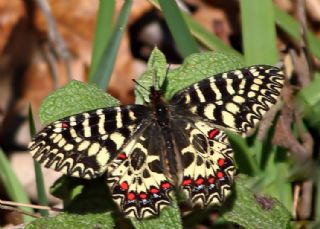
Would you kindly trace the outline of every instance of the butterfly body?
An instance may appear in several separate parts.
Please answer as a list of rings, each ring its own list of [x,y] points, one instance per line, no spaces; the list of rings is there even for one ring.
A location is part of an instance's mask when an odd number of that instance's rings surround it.
[[[37,134],[29,146],[34,158],[46,166],[69,175],[89,179],[94,178],[107,172],[107,183],[114,199],[126,216],[135,217],[140,219],[159,214],[162,209],[170,204],[175,191],[182,191],[192,205],[206,206],[211,205],[221,205],[230,193],[235,169],[232,150],[224,130],[227,129],[243,135],[250,131],[277,100],[284,81],[283,73],[277,68],[271,66],[259,65],[218,74],[199,81],[180,91],[168,100],[163,97],[161,91],[154,87],[150,88],[149,103],[142,105],[129,105],[112,107],[90,111],[64,118],[49,125]]]

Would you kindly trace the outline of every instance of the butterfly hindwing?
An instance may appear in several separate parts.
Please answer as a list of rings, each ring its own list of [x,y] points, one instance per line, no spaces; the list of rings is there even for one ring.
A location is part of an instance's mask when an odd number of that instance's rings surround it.
[[[200,81],[188,87],[174,95],[170,103],[184,110],[186,106],[194,114],[208,120],[214,124],[233,131],[244,134],[254,127],[263,116],[278,99],[284,81],[284,77],[282,71],[275,67],[263,65],[259,65],[231,71],[219,74]]]
[[[161,209],[171,203],[170,193],[174,190],[174,185],[167,178],[164,174],[159,155],[161,154],[165,146],[161,136],[160,128],[153,123],[145,127],[145,129],[141,131],[141,134],[134,137],[128,143],[121,151],[117,158],[108,166],[107,178],[107,182],[111,190],[112,196],[119,206],[121,211],[127,216],[135,217],[139,219],[154,215],[158,215]]]
[[[36,135],[32,142],[29,144],[29,148],[34,158],[45,166],[72,176],[90,179],[98,176],[105,172],[108,163],[118,154],[118,150],[135,134],[142,121],[148,114],[146,107],[139,105],[132,105],[128,106],[113,107],[104,109],[99,109],[64,118],[49,125]]]
[[[233,156],[233,152],[228,141],[227,137],[222,130],[220,130],[211,124],[197,119],[193,120],[187,118],[175,120],[174,134],[179,153],[181,153],[181,157],[183,166],[182,177],[180,186],[186,195],[188,200],[191,200],[193,205],[197,205],[202,207],[210,205],[221,205],[229,194],[233,180],[233,175],[235,171]]]

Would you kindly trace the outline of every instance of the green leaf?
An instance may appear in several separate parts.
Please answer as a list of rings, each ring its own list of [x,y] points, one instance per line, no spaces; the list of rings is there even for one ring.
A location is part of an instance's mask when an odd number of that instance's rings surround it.
[[[198,45],[197,44],[193,38],[185,22],[181,12],[177,5],[176,1],[168,0],[160,0],[159,3],[161,8],[164,15],[164,17],[169,27],[171,33],[179,50],[182,55],[182,56],[186,57],[191,54],[199,51]]]
[[[232,209],[224,213],[223,217],[227,220],[238,224],[243,227],[247,229],[266,228],[276,228],[280,229],[285,228],[290,228],[290,222],[291,216],[287,209],[276,199],[271,197],[251,192],[248,188],[247,185],[250,180],[243,175],[239,175],[235,181],[235,198],[233,202]]]
[[[247,0],[240,0],[241,17],[242,33],[244,50],[246,62],[248,65],[259,64],[267,64],[274,65],[278,60],[277,54],[278,54],[276,43],[276,28],[275,24],[273,8],[273,4],[271,0],[261,0],[257,1]],[[252,20],[257,19],[259,20]]]
[[[180,211],[177,205],[176,201],[173,201],[171,206],[164,208],[161,212],[159,217],[155,217],[150,219],[140,220],[135,219],[131,219],[132,224],[133,224],[136,229],[147,229],[154,228],[169,229],[173,228],[177,229],[182,228],[182,224],[180,216]]]
[[[124,28],[128,20],[132,3],[132,0],[125,0],[120,12],[120,14],[114,27],[114,29],[107,46],[104,49],[99,60],[100,60],[97,66],[97,70],[93,73],[90,79],[90,83],[95,83],[100,89],[105,90],[107,86],[111,76],[114,66],[120,44],[121,39],[123,34],[125,30]]]
[[[167,65],[166,59],[163,53],[156,47],[155,47],[152,52],[149,58],[147,66],[147,70],[140,76],[138,80],[139,84],[143,86],[144,88],[148,89],[152,86],[157,86],[155,87],[159,89],[166,77]],[[145,101],[149,101],[149,90],[146,90],[139,88],[139,85],[136,85],[136,91],[135,89],[136,99],[136,103],[141,104]]]
[[[30,203],[30,201],[27,194],[22,186],[15,173],[11,167],[10,163],[2,149],[1,147],[0,150],[0,166],[1,170],[0,175],[0,182],[4,187],[11,200],[21,203],[26,203],[26,204]],[[28,222],[33,220],[33,217],[29,216],[25,215],[27,216],[23,216],[24,220],[24,222]],[[28,212],[33,213],[33,210],[29,208],[25,207],[18,207],[22,210]]]
[[[227,71],[243,67],[244,65],[242,61],[239,57],[231,55],[224,54],[220,52],[206,52],[200,53],[193,54],[187,57],[184,61],[182,65],[176,69],[170,70],[166,80],[166,84],[165,92],[164,96],[169,99],[177,92],[184,88],[205,78],[207,78],[216,74]]]
[[[186,58],[181,66],[175,69],[170,70],[167,72],[167,66],[165,58],[161,51],[155,48],[148,63],[148,67],[145,73],[143,73],[139,79],[139,83],[143,85],[147,89],[154,85],[153,81],[155,72],[155,67],[157,72],[156,79],[160,84],[164,90],[164,94],[165,98],[169,99],[177,92],[186,87],[203,79],[219,73],[243,67],[244,65],[242,61],[239,57],[231,55],[227,55],[220,52],[207,52],[192,54]],[[142,103],[141,95],[145,101],[149,101],[149,91],[143,90],[136,91],[136,94],[140,96],[138,101]],[[160,83],[165,82],[165,89]]]
[[[166,59],[163,53],[156,47],[155,47],[152,52],[150,56],[148,61],[147,68],[150,70],[154,70],[158,79],[157,80],[160,86],[163,82],[164,81],[167,68],[167,64]],[[148,84],[146,85],[143,86],[153,86]]]
[[[105,182],[106,178],[103,176],[92,180],[88,180],[65,176],[63,176],[57,180],[50,189],[51,194],[63,200],[65,212],[82,214],[87,213],[103,213],[107,211],[113,210],[113,211],[117,209],[114,202],[109,194],[107,186]]]
[[[314,80],[307,86],[300,91],[297,96],[297,102],[298,108],[300,112],[308,122],[308,124],[315,128],[319,130],[320,128],[320,95],[319,91],[320,83],[320,74],[318,71],[315,75]]]
[[[273,145],[272,149],[269,153],[270,155],[267,161],[263,179],[266,184],[269,184],[261,188],[262,191],[280,200],[283,205],[288,209],[292,209],[293,198],[292,193],[292,184],[289,180],[289,173],[290,169],[289,162],[287,156],[287,152],[284,150],[277,147]]]
[[[97,214],[83,214],[85,215],[75,214],[63,213],[54,217],[50,217],[42,218],[36,220],[25,226],[26,229],[35,229],[44,228],[48,229],[65,228],[76,228],[97,229],[95,228],[104,229],[109,229],[115,226],[112,218],[111,213]]]
[[[260,171],[257,163],[253,156],[253,154],[245,139],[237,134],[234,133],[230,131],[225,132],[227,133],[230,143],[234,151],[234,155],[236,163],[237,163],[237,167],[240,173],[241,173],[253,176],[259,174]]]
[[[91,110],[105,107],[118,105],[119,102],[113,97],[109,95],[98,89],[95,85],[85,84],[81,82],[73,80],[69,83],[63,87],[57,90],[45,98],[40,108],[40,119],[42,124],[47,124],[62,118],[72,115]]]

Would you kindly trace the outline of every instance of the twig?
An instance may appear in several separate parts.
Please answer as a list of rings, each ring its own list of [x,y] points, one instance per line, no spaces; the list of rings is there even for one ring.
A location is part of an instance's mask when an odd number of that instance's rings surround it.
[[[59,85],[60,85],[59,81],[58,68],[57,63],[54,56],[50,50],[50,46],[49,48],[47,44],[44,44],[41,50],[44,57],[48,64],[49,68],[49,70],[51,73],[52,78],[55,91],[57,88],[58,90]]]
[[[42,217],[36,214],[25,211],[14,207],[8,206],[7,206],[0,204],[0,209],[11,211],[13,211],[26,215],[36,218],[40,218]]]
[[[301,74],[300,78],[305,77],[302,80],[308,83],[312,80],[312,74],[314,66],[314,63],[313,58],[310,51],[307,36],[307,22],[306,13],[305,0],[297,0],[297,7],[298,20],[300,23],[300,28],[301,38],[299,42],[300,42],[300,55],[301,57],[302,55],[305,66],[304,65],[305,74]],[[301,85],[304,86],[306,85]]]
[[[51,11],[50,7],[47,1],[48,0],[36,0],[38,6],[43,13],[48,25],[48,36],[50,43],[57,54],[63,61],[66,69],[67,76],[70,81],[71,78],[70,57],[70,56],[69,52],[66,47],[65,43],[60,34],[58,31],[56,23]]]
[[[276,131],[273,137],[272,142],[277,145],[281,146],[288,149],[292,155],[296,160],[298,162],[302,164],[308,161],[309,161],[309,156],[308,158],[306,150],[304,147],[295,137],[292,132],[291,127],[293,120],[293,108],[288,107],[290,104],[285,103],[282,110],[277,123],[276,124]]]
[[[297,208],[297,213],[300,219],[309,219],[312,213],[313,185],[313,181],[310,177],[309,179],[302,181],[301,188],[301,195],[299,201],[299,208]],[[298,134],[302,144],[306,152],[305,158],[306,157],[308,161],[312,161],[312,155],[314,143],[313,139],[310,133],[304,130],[302,123],[302,118],[295,111],[295,117],[297,128]]]
[[[0,208],[4,209],[7,208],[13,208],[9,206],[24,207],[26,207],[35,209],[46,210],[50,211],[63,212],[63,209],[57,208],[46,206],[37,205],[22,203],[15,202],[2,200],[0,198]],[[12,209],[17,209],[15,208],[14,208]]]
[[[303,182],[301,186],[301,195],[299,201],[299,207],[297,208],[297,212],[300,219],[306,219],[310,218],[312,211],[312,202],[313,196],[312,198],[313,185],[313,181],[310,179]]]
[[[298,183],[294,185],[293,198],[293,207],[292,211],[293,217],[295,220],[297,217],[298,206],[299,198],[301,190],[301,185],[302,184]]]

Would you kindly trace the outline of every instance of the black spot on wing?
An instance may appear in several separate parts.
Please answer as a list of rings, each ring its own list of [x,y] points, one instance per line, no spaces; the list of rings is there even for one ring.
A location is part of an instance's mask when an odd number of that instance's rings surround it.
[[[190,152],[187,152],[183,154],[182,157],[182,163],[184,168],[185,168],[189,167],[194,160],[194,154]]]
[[[98,115],[92,115],[89,119],[89,124],[91,131],[91,135],[94,136],[98,136],[99,134],[99,127],[98,125],[100,118]]]
[[[107,149],[107,151],[111,153],[112,156],[113,154],[113,158],[116,154],[117,152],[117,147],[116,143],[112,140],[110,139],[106,139],[108,140],[105,140],[104,144]]]
[[[160,175],[163,171],[163,168],[162,170],[160,162],[159,160],[155,160],[153,161],[148,164],[151,171],[156,173],[160,173]]]
[[[197,156],[196,165],[199,166],[203,164],[203,160],[201,156]]]
[[[196,134],[198,135],[194,135],[194,137],[192,141],[192,145],[194,146],[197,151],[198,152],[203,153],[207,153],[208,144],[206,138],[201,134]]]
[[[90,115],[89,120],[89,126],[94,126],[98,124],[100,119],[100,117],[96,114],[92,114],[94,115]]]
[[[105,131],[109,133],[114,131],[116,128],[116,113],[118,112],[114,111],[110,111],[112,112],[108,112],[108,115],[106,115],[106,119],[104,125],[104,127]]]
[[[122,123],[125,125],[131,122],[132,121],[129,115],[129,110],[127,109],[123,109],[121,112]]]
[[[131,165],[135,170],[139,170],[143,165],[146,159],[146,157],[145,153],[142,152],[141,149],[137,148],[135,148],[130,156],[131,161]]]
[[[143,178],[149,178],[150,176],[150,174],[148,170],[146,169],[144,169],[142,174],[143,176]]]
[[[200,100],[197,93],[195,88],[192,88],[189,92],[191,102],[194,103],[199,103],[200,101]]]
[[[240,84],[242,80],[238,78],[234,78],[231,85],[232,85],[232,87],[236,93],[237,92],[240,90]]]
[[[124,138],[128,138],[132,132],[127,128],[119,128],[118,131]]]
[[[216,98],[216,93],[210,88],[212,87],[207,88],[210,84],[210,80],[205,80],[207,81],[203,81],[205,82],[200,84],[199,88],[201,91],[204,97],[206,102],[214,101]],[[205,85],[204,87],[200,86],[204,84]]]

